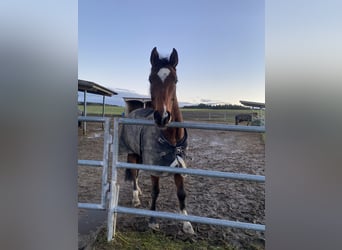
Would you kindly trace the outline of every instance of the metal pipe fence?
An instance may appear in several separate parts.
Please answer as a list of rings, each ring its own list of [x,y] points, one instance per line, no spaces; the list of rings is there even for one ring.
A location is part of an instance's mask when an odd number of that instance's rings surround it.
[[[100,204],[92,203],[83,203],[79,202],[78,205],[79,208],[91,209],[95,209],[106,210],[106,198],[110,188],[110,185],[107,180],[108,178],[109,152],[109,147],[112,142],[112,137],[110,133],[110,118],[105,117],[79,116],[78,119],[80,121],[92,122],[96,122],[104,124],[104,136],[103,149],[102,160],[90,160],[78,159],[78,166],[98,167],[102,167],[101,184],[101,200]]]
[[[154,122],[150,120],[146,120],[123,118],[114,118],[113,147],[112,170],[111,188],[109,200],[110,200],[108,212],[108,221],[107,240],[110,241],[115,236],[116,226],[116,221],[117,213],[124,213],[155,217],[172,219],[216,225],[261,231],[265,231],[265,225],[233,221],[196,216],[179,214],[166,212],[155,211],[139,209],[118,206],[119,186],[117,183],[117,169],[122,168],[141,169],[149,171],[156,171],[205,176],[219,178],[227,178],[248,181],[265,182],[265,176],[236,173],[215,171],[198,169],[180,168],[176,168],[161,166],[156,166],[141,164],[135,164],[118,161],[119,131],[119,125],[139,125],[154,126]],[[231,131],[254,132],[262,133],[266,131],[264,126],[241,126],[221,124],[196,123],[192,122],[172,122],[168,127],[179,127],[197,129],[212,130]]]

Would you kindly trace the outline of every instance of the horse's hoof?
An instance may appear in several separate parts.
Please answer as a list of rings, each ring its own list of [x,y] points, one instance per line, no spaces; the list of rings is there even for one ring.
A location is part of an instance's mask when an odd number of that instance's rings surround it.
[[[159,230],[159,223],[151,222],[149,222],[148,225],[148,227],[155,231]]]
[[[134,207],[137,207],[141,205],[141,203],[139,199],[139,192],[140,191],[136,190],[134,191],[133,192],[133,196],[132,203]]]
[[[186,221],[188,222],[184,222],[183,225],[183,232],[187,234],[194,235],[195,233],[192,226],[190,222]]]

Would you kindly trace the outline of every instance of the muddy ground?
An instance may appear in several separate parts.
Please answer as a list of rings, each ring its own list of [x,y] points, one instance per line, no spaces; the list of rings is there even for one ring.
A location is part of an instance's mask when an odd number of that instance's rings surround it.
[[[186,205],[188,213],[192,215],[199,215],[214,218],[220,218],[237,221],[261,224],[265,224],[265,184],[261,183],[195,176],[187,176],[185,186],[187,193]],[[255,133],[212,131],[189,129],[189,146],[187,154],[187,162],[188,168],[208,169],[222,171],[263,175],[265,170],[265,147],[261,134]],[[239,249],[248,249],[252,244],[263,250],[265,243],[265,233],[254,231],[229,228],[193,223],[196,234],[189,240],[205,240],[217,245],[232,245]],[[101,124],[95,123],[87,123],[87,135],[83,135],[79,128],[79,159],[101,159],[103,150],[103,133]],[[100,202],[101,178],[101,169],[79,166],[78,171],[79,181],[79,202]],[[178,212],[178,201],[172,176],[162,178],[160,182],[160,193],[157,204],[158,211]],[[144,217],[123,214],[119,214],[117,224],[117,231],[148,231],[148,218]],[[182,225],[180,221],[164,220],[160,219],[160,230],[171,237],[186,240],[190,237],[182,233]],[[124,170],[120,168],[118,177],[120,184],[119,205],[131,207],[132,193],[131,183],[123,181]],[[141,197],[142,204],[140,208],[149,208],[151,199],[150,197],[151,183],[148,172],[141,172],[139,176],[139,184],[143,193]],[[126,160],[121,155],[120,160]]]

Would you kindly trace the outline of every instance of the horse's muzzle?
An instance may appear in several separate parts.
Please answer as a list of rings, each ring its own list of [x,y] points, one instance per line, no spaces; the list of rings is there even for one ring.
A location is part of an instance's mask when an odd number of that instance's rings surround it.
[[[158,125],[160,127],[165,127],[171,120],[171,116],[170,112],[166,112],[161,115],[160,112],[156,111],[154,111],[154,120],[157,126]]]

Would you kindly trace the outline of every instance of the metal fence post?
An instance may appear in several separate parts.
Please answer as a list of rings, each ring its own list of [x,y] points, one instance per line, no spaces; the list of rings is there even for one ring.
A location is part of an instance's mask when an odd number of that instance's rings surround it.
[[[108,222],[107,239],[108,241],[112,240],[113,236],[114,233],[115,235],[116,221],[116,214],[114,215],[113,211],[114,209],[118,204],[119,189],[119,185],[117,185],[117,171],[116,164],[118,160],[118,145],[119,127],[119,123],[118,118],[114,118],[113,138],[112,157],[112,175],[111,179],[110,196],[109,194],[110,199],[108,213]]]

